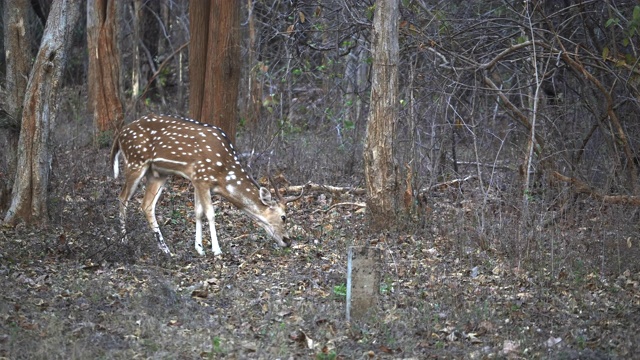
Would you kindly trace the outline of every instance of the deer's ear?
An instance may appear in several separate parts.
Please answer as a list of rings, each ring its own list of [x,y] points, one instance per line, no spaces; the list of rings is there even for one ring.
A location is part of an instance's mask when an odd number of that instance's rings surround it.
[[[268,189],[264,187],[260,187],[259,192],[260,199],[263,204],[267,206],[273,206],[274,202],[272,199],[271,193]]]

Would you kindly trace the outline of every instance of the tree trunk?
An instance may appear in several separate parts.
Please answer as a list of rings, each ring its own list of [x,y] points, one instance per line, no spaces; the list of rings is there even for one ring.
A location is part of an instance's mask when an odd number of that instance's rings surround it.
[[[398,33],[398,0],[376,1],[376,6],[373,23],[372,46],[373,63],[372,68],[372,81],[370,103],[370,112],[367,126],[364,153],[365,176],[368,199],[367,206],[373,231],[384,229],[395,221],[398,195],[397,175],[393,160],[394,123],[398,113],[398,66],[399,56]]]
[[[252,133],[255,133],[260,116],[262,107],[262,86],[257,76],[261,70],[260,66],[257,62],[257,55],[258,51],[257,46],[256,16],[254,10],[254,0],[247,0],[247,8],[249,9],[248,28],[248,48],[247,95],[243,117],[246,121],[248,128],[250,128]]]
[[[7,93],[5,110],[16,122],[8,125],[14,125],[19,127],[19,120],[29,73],[32,55],[30,50],[33,36],[28,26],[28,14],[30,3],[28,0],[19,0],[11,1],[5,0],[4,5],[4,40],[6,55],[6,75]]]
[[[156,28],[158,32],[156,51],[157,52],[158,64],[161,64],[165,58],[167,50],[170,50],[167,36],[160,35],[163,33],[163,29],[170,29],[171,25],[170,10],[168,0],[161,0],[158,2],[159,6],[159,23]],[[164,108],[167,105],[165,87],[165,85],[159,76],[154,82],[159,97]]]
[[[142,88],[141,81],[140,45],[141,33],[141,16],[142,0],[133,0],[132,9],[133,28],[132,41],[133,45],[132,54],[131,79],[132,97],[131,96],[132,106],[132,111],[135,118],[138,118],[138,97]]]
[[[116,16],[116,0],[88,0],[87,5],[87,37],[89,57],[88,87],[89,99],[89,110],[93,113],[96,132],[119,129],[124,121],[123,109],[119,94],[119,53],[116,41],[117,37]]]
[[[206,59],[208,39],[208,30],[210,6],[211,0],[203,0],[199,1],[192,1],[189,5],[190,34],[189,51],[189,112],[191,118],[204,122],[206,121],[202,117],[202,109],[204,96],[206,65]]]
[[[189,47],[190,74],[190,116],[200,121],[218,126],[225,131],[230,139],[234,142],[238,114],[237,105],[240,74],[240,33],[239,29],[240,9],[240,2],[233,0],[210,0],[190,2],[190,23],[191,39]]]
[[[5,222],[12,223],[22,220],[28,223],[46,222],[48,217],[47,204],[47,191],[51,162],[49,150],[49,140],[50,124],[55,121],[60,80],[67,59],[69,46],[72,42],[71,35],[79,18],[79,3],[72,0],[55,0],[49,14],[39,50],[29,78],[22,115],[22,121],[18,147],[18,170],[13,188],[11,205],[5,217]]]
[[[18,138],[22,113],[22,108],[31,62],[32,55],[30,50],[33,34],[28,25],[28,12],[31,3],[27,0],[19,0],[11,1],[5,0],[3,6],[4,41],[6,56],[6,94],[3,111],[7,112],[0,117],[0,128],[3,138],[1,142],[4,146],[4,157],[1,161],[6,163],[7,174],[16,174]],[[11,188],[11,183],[0,175],[0,211],[6,210],[7,195]]]

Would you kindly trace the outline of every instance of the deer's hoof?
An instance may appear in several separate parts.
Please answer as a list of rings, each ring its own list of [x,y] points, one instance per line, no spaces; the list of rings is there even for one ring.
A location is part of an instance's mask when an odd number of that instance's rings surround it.
[[[197,252],[200,256],[204,256],[205,254],[204,250],[203,250],[202,246],[198,247],[199,246],[196,246],[196,250]]]

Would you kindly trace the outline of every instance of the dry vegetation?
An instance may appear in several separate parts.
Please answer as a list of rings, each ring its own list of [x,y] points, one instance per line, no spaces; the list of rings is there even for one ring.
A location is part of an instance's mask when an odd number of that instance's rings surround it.
[[[193,248],[193,213],[189,183],[174,179],[158,205],[160,221],[176,257],[166,258],[157,248],[141,212],[131,211],[128,225],[133,241],[125,246],[118,241],[117,199],[123,179],[112,180],[106,166],[107,150],[88,146],[57,153],[58,170],[52,182],[52,223],[44,229],[22,227],[1,229],[0,282],[0,357],[13,359],[248,358],[264,359],[289,358],[342,359],[363,358],[515,358],[594,359],[630,358],[640,350],[640,275],[637,225],[620,226],[615,219],[634,209],[602,206],[584,197],[576,197],[569,211],[559,212],[532,204],[531,223],[523,228],[507,191],[483,195],[473,179],[458,188],[434,188],[427,196],[427,204],[403,224],[382,234],[368,234],[363,209],[329,206],[340,201],[363,201],[351,195],[338,196],[327,193],[309,193],[289,210],[295,246],[288,250],[278,249],[250,219],[225,202],[219,200],[216,221],[221,232],[223,257],[198,257]],[[380,307],[366,322],[346,323],[344,291],[348,245],[369,243],[384,250]],[[482,212],[487,229],[480,231]]]

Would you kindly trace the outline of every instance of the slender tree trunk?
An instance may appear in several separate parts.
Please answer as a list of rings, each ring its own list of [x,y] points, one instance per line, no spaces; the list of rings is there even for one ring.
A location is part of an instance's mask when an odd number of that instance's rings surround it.
[[[69,46],[72,42],[71,35],[79,18],[80,3],[72,0],[55,0],[50,11],[38,53],[28,81],[24,104],[18,150],[18,170],[13,189],[11,205],[5,217],[5,222],[12,223],[22,220],[28,223],[41,223],[48,221],[47,197],[51,160],[49,149],[49,136],[50,124],[55,121],[60,80],[67,60]]]
[[[257,63],[257,53],[256,44],[257,40],[256,23],[256,16],[254,12],[253,0],[247,0],[247,8],[249,9],[248,28],[248,67],[249,69],[247,77],[247,100],[244,109],[245,112],[244,117],[248,126],[253,133],[256,130],[262,107],[262,87],[258,78],[260,70],[260,64]]]
[[[140,95],[141,87],[141,73],[140,52],[141,24],[141,16],[142,0],[133,0],[132,8],[133,28],[132,40],[133,46],[132,55],[131,77],[132,97],[132,109],[134,117],[138,117],[138,96]]]
[[[152,75],[157,71],[158,59],[158,44],[159,40],[162,36],[161,19],[159,18],[160,12],[160,1],[155,0],[153,1],[143,1],[141,5],[139,23],[140,38],[138,43],[140,51],[140,88],[146,98],[151,98],[155,99],[157,86],[152,83]]]
[[[157,41],[158,64],[162,63],[165,58],[159,58],[166,56],[166,50],[171,48],[168,46],[168,39],[164,35],[165,31],[162,29],[169,29],[171,25],[169,6],[168,0],[159,0],[159,8],[158,31],[159,35]],[[163,106],[167,106],[166,98],[165,85],[159,76],[154,81],[156,90],[158,91],[158,95],[161,101]]]
[[[240,76],[240,2],[233,0],[210,0],[190,2],[190,21],[191,39],[189,47],[190,53],[190,112],[191,116],[203,122],[215,125],[223,129],[234,142],[236,129],[238,112],[237,107]],[[204,18],[203,14],[208,14],[208,18]]]
[[[119,53],[117,46],[116,7],[116,0],[87,0],[87,36],[89,59],[88,85],[89,91],[89,109],[93,113],[96,132],[118,129],[122,125],[124,117],[119,91],[119,76],[120,72]]]
[[[398,66],[399,56],[398,33],[398,0],[381,0],[376,2],[376,6],[373,23],[372,44],[372,54],[373,58],[371,95],[369,120],[367,126],[364,154],[365,176],[368,199],[367,206],[373,231],[380,230],[389,226],[395,221],[398,197],[397,172],[394,165],[393,156],[394,123],[398,113]]]

